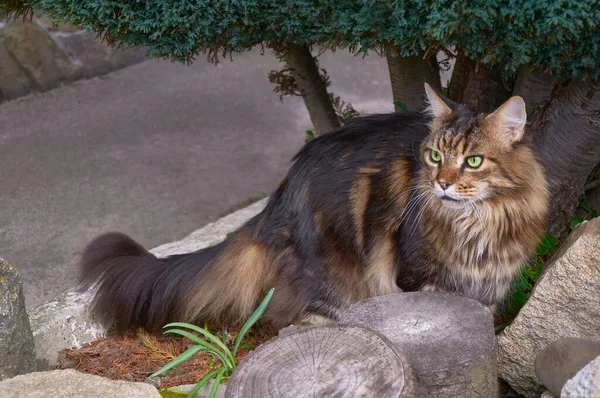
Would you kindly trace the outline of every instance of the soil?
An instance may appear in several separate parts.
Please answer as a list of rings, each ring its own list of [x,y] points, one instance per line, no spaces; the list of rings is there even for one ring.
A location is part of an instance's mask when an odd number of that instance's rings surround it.
[[[124,335],[112,335],[95,341],[80,348],[65,350],[61,353],[56,369],[72,368],[82,372],[97,375],[115,380],[143,382],[153,373],[185,351],[193,342],[185,338],[158,336],[139,329],[137,332]],[[204,352],[200,352],[189,360],[153,380],[152,383],[160,389],[186,384],[194,384],[211,370],[218,368],[219,362]],[[258,328],[246,336],[236,357],[237,364],[254,348],[277,335],[277,330],[263,328]],[[233,348],[235,334],[239,328],[235,330],[234,334],[227,333],[227,346]],[[214,333],[221,338],[221,333]]]

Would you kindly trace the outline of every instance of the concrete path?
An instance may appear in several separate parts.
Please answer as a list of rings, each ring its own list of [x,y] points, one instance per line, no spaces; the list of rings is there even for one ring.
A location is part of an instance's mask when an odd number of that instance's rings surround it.
[[[179,239],[196,229],[254,198],[270,193],[286,173],[291,158],[303,143],[305,130],[311,126],[300,98],[287,98],[282,105],[266,77],[267,72],[279,66],[274,57],[253,50],[215,67],[200,58],[192,67],[150,60],[103,77],[80,82],[39,95],[34,95],[0,105],[0,255],[19,267],[25,283],[26,302],[29,307],[40,304],[75,285],[77,257],[86,243],[100,233],[112,230],[124,231],[148,248]],[[392,111],[391,92],[384,60],[375,55],[364,59],[342,52],[324,56],[320,64],[327,69],[334,82],[333,90],[364,113]]]

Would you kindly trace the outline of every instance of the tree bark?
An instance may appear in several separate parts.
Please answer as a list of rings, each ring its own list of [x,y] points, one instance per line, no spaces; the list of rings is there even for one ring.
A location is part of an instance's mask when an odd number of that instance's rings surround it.
[[[396,111],[418,111],[423,109],[424,105],[424,83],[426,82],[431,85],[434,89],[440,90],[441,88],[438,63],[435,55],[426,60],[419,56],[402,57],[397,55],[397,49],[391,44],[386,47],[386,56],[392,89],[394,102]],[[400,103],[405,105],[406,109],[403,109]]]
[[[377,333],[366,328],[352,325],[325,325],[323,326],[311,327],[272,340],[254,350],[238,366],[229,381],[225,394],[227,398],[242,397],[255,398],[338,397],[408,398],[414,396],[414,382],[410,365],[400,350],[392,345],[386,338]]]
[[[488,112],[499,106],[510,97],[511,91],[505,87],[501,73],[497,70],[488,69],[480,65],[479,63],[468,58],[459,50],[456,60],[452,76],[448,90],[448,95],[451,100],[463,104],[469,108],[482,112]]]
[[[283,58],[293,77],[297,85],[309,114],[317,135],[326,133],[340,127],[340,123],[334,109],[327,91],[326,85],[321,77],[316,63],[308,47],[291,44],[283,52]]]
[[[350,307],[340,318],[343,323],[364,326],[381,333],[404,352],[410,364],[416,379],[415,397],[422,398],[465,398],[496,397],[498,389],[496,368],[494,357],[494,340],[493,317],[488,309],[461,295],[424,292],[405,292],[369,298]]]
[[[587,81],[576,81],[562,89],[553,89],[551,97],[534,117],[530,131],[536,149],[545,167],[551,195],[550,216],[548,230],[551,234],[558,237],[568,231],[570,219],[574,213],[579,199],[583,193],[586,180],[600,159],[600,89]]]
[[[545,106],[551,98],[553,90],[555,89],[557,83],[554,78],[547,74],[539,72],[532,72],[524,70],[524,71],[519,72],[513,90],[513,95],[517,95],[522,97],[526,104],[528,119],[531,119],[534,112],[537,108]]]

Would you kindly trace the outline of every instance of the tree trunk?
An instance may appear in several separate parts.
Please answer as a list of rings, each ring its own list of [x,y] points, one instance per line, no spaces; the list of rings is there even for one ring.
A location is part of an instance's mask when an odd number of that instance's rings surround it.
[[[488,112],[500,105],[510,97],[511,91],[505,87],[501,73],[497,70],[491,70],[482,66],[477,62],[465,57],[463,53],[459,50],[448,90],[448,95],[451,100],[464,105],[472,109],[482,112]]]
[[[526,107],[529,120],[533,120],[533,115],[536,110],[537,109],[546,105],[551,98],[552,93],[556,86],[556,80],[547,74],[536,72],[522,71],[518,74],[513,91],[513,95],[517,95],[522,97],[526,103]]]
[[[366,328],[352,325],[326,325],[311,327],[272,340],[254,350],[238,366],[229,381],[225,396],[229,398],[239,397],[256,398],[337,397],[407,398],[413,396],[414,383],[410,366],[401,351],[393,346],[386,338]]]
[[[579,199],[583,193],[586,180],[600,158],[600,89],[585,81],[577,81],[562,89],[554,89],[549,100],[534,117],[530,131],[536,149],[545,167],[551,195],[550,217],[548,231],[556,237],[568,232],[569,222],[575,211]]]
[[[424,105],[424,83],[426,82],[439,91],[441,88],[438,63],[435,55],[431,57],[428,61],[419,56],[402,57],[397,55],[396,47],[390,44],[386,48],[386,56],[393,94],[393,98],[396,111],[418,111],[423,109]]]
[[[303,99],[314,127],[317,135],[326,133],[340,127],[340,123],[334,109],[327,91],[326,85],[320,75],[319,70],[311,53],[309,47],[291,44],[284,50],[282,55],[285,62],[290,70]]]

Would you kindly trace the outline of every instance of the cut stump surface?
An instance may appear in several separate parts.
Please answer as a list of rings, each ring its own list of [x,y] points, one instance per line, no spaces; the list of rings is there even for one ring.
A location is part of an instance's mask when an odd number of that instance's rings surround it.
[[[348,325],[327,325],[307,328],[273,340],[259,347],[248,355],[240,364],[229,381],[225,397],[232,398],[275,397],[279,398],[316,397],[370,397],[385,398],[412,397],[413,385],[411,369],[403,354],[389,340],[377,333],[363,327]]]

